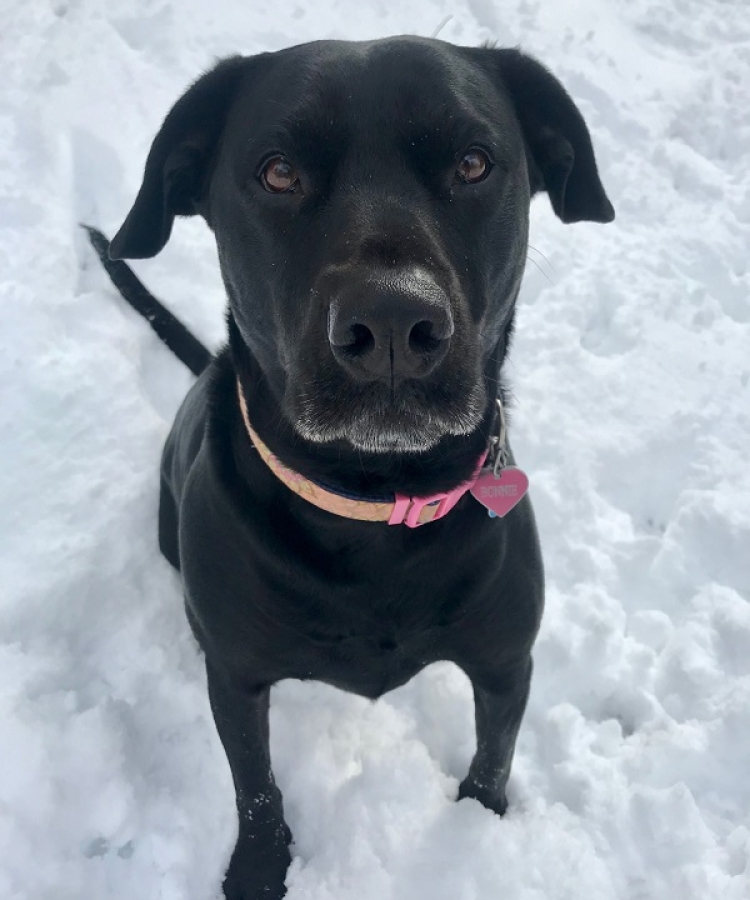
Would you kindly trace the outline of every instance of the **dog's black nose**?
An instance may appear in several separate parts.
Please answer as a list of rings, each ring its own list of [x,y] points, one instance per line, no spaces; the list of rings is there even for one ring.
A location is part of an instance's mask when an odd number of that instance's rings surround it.
[[[328,336],[333,354],[339,364],[358,380],[380,380],[393,382],[409,378],[424,378],[436,368],[446,355],[454,327],[448,296],[429,275],[420,271],[410,270],[369,279],[355,288],[343,288],[332,301],[329,309]]]

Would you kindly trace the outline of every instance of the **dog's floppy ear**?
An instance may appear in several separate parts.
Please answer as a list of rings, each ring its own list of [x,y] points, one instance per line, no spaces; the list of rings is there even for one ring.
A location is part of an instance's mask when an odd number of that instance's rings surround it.
[[[515,49],[491,50],[494,55],[503,81],[513,102],[531,157],[529,166],[532,192],[547,190],[555,214],[565,223],[585,220],[606,223],[614,219],[615,213],[600,181],[588,128],[578,108],[558,80],[536,60]]]
[[[132,209],[110,245],[110,258],[114,260],[153,257],[163,248],[169,238],[175,215],[196,215],[210,160],[240,79],[247,70],[249,59],[237,56],[223,60],[191,86],[170,111],[152,144],[146,163],[142,184]]]

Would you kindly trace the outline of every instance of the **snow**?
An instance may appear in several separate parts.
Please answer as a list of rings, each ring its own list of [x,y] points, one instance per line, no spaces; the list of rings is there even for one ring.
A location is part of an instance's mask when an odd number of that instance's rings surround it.
[[[531,251],[509,372],[517,401],[511,421],[514,450],[530,478],[548,572],[548,606],[536,653],[535,679],[510,782],[510,811],[502,821],[472,801],[453,802],[474,747],[468,680],[449,664],[437,665],[375,704],[320,685],[285,683],[273,691],[272,752],[295,841],[288,900],[578,900],[746,900],[750,895],[750,292],[750,21],[744,0],[452,0],[387,5],[376,0],[304,0],[279,7],[254,0],[127,0],[106,4],[91,0],[0,0],[0,188],[0,360],[2,444],[0,546],[0,899],[11,900],[216,898],[236,832],[231,778],[208,708],[202,662],[184,620],[178,579],[156,551],[155,522],[159,449],[191,377],[115,294],[76,225],[83,219],[114,233],[135,194],[149,142],[173,99],[218,55],[269,50],[320,37],[368,38],[406,32],[430,34],[450,15],[440,37],[460,43],[521,44],[551,67],[573,93],[591,126],[603,179],[619,215],[613,226],[559,224],[543,198],[534,201]],[[193,221],[180,223],[164,254],[137,267],[144,280],[209,344],[223,340],[223,296],[208,230]]]

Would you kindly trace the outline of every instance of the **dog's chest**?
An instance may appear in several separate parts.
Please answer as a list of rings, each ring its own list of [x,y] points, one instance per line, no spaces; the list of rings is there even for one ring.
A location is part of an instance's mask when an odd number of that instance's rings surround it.
[[[199,625],[199,639],[208,653],[229,661],[239,678],[249,678],[251,670],[269,684],[287,678],[319,680],[368,697],[376,697],[404,683],[429,664],[441,660],[461,661],[470,614],[493,589],[484,560],[496,574],[501,560],[496,550],[490,555],[472,529],[479,514],[466,518],[457,512],[453,520],[424,533],[397,531],[364,523],[332,528],[302,526],[281,511],[272,518],[255,509],[253,515],[233,516],[233,504],[215,481],[208,485],[194,479],[182,505],[181,551],[188,605]]]
[[[432,662],[453,657],[454,625],[446,603],[448,596],[457,600],[456,593],[409,578],[400,580],[392,570],[388,583],[373,577],[332,579],[315,567],[303,567],[287,559],[282,578],[277,566],[267,567],[246,556],[240,568],[237,557],[223,567],[224,582],[205,585],[203,590],[190,593],[211,644],[223,648],[222,655],[237,661],[240,667],[261,668],[271,682],[288,678],[320,681],[373,699],[403,684]]]
[[[297,664],[304,662],[304,669],[298,670],[297,677],[320,680],[349,691],[373,698],[377,697],[405,683],[427,665],[445,656],[444,635],[446,629],[435,623],[424,623],[420,626],[410,625],[384,612],[379,618],[366,621],[356,618],[341,617],[330,620],[331,629],[324,634],[312,628],[297,647]]]

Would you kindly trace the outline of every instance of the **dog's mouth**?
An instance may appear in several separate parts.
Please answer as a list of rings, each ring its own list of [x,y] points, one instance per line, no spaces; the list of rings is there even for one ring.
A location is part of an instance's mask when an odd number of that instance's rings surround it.
[[[343,440],[359,451],[374,453],[417,453],[429,450],[446,436],[468,435],[481,424],[486,404],[486,392],[481,381],[477,381],[471,390],[452,390],[447,386],[431,391],[421,384],[404,385],[396,397],[385,385],[372,385],[348,392],[348,396],[331,397],[328,390],[316,391],[300,390],[294,400],[292,420],[298,433],[304,438],[316,443],[326,443]]]

